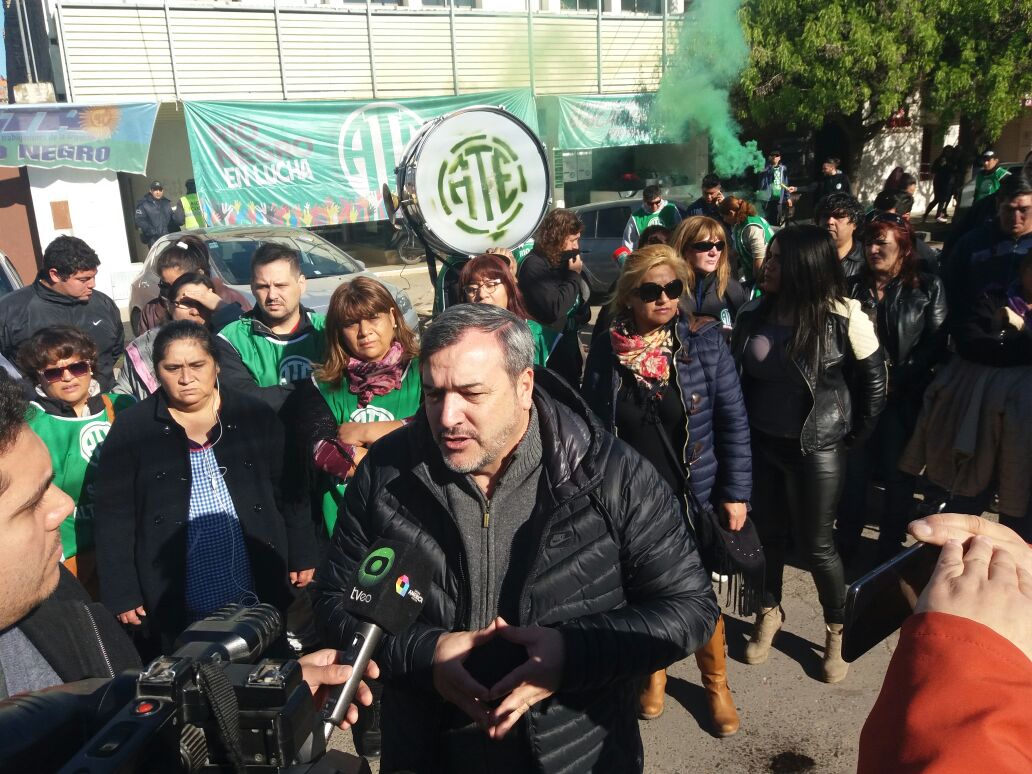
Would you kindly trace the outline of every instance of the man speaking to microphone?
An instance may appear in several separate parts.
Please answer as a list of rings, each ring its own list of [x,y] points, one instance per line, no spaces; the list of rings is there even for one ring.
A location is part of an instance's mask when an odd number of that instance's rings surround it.
[[[421,586],[423,609],[415,623],[397,634],[384,634],[375,654],[384,681],[381,771],[444,772],[641,772],[644,764],[635,705],[639,679],[699,649],[711,636],[719,609],[676,499],[650,464],[602,429],[576,393],[552,372],[533,369],[533,341],[525,322],[503,309],[482,303],[451,306],[428,327],[420,346],[425,408],[414,421],[375,444],[351,481],[327,561],[317,574],[315,615],[330,645],[347,649],[362,625],[352,611],[356,572],[379,541],[396,541],[424,554],[429,575]]]

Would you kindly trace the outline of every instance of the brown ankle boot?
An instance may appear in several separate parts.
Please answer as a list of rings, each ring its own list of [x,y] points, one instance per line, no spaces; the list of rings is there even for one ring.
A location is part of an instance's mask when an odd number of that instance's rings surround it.
[[[784,612],[780,605],[772,608],[763,608],[757,616],[752,635],[745,648],[745,662],[750,665],[761,664],[767,660],[774,637],[782,627],[785,619]]]
[[[646,720],[658,718],[664,711],[665,688],[667,677],[665,670],[660,670],[650,674],[640,697],[640,705],[639,718]]]
[[[702,676],[703,687],[705,688],[714,731],[718,737],[727,737],[739,731],[740,721],[727,681],[726,645],[724,618],[719,616],[715,631],[708,644],[694,654]]]
[[[827,683],[838,683],[846,677],[849,664],[843,660],[841,654],[842,648],[843,624],[826,624],[826,643],[822,667],[822,680]]]

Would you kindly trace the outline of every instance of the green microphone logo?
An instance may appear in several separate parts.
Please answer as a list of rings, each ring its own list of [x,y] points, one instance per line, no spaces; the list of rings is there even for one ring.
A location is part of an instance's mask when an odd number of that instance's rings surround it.
[[[380,583],[389,572],[395,560],[395,552],[389,547],[381,547],[370,553],[363,561],[359,574],[359,585],[366,587],[370,587]]]

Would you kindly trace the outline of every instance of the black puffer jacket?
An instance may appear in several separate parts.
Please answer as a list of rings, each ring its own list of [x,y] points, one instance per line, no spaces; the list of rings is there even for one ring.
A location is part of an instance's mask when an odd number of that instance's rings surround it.
[[[848,442],[864,437],[872,431],[885,404],[887,384],[887,372],[884,352],[879,343],[872,323],[855,299],[844,299],[828,317],[824,334],[820,343],[818,368],[798,357],[794,362],[810,389],[815,403],[804,424],[800,438],[801,450],[805,454],[829,447],[844,439]],[[749,302],[739,313],[733,334],[731,349],[739,368],[743,394],[750,390],[750,378],[743,372],[742,362],[748,340],[766,315],[772,296],[765,296]]]
[[[866,271],[848,280],[849,294],[860,302],[866,313],[874,318],[879,338],[889,362],[890,383],[894,391],[922,391],[932,377],[932,369],[946,354],[946,334],[945,323],[947,311],[945,288],[940,278],[930,274],[920,273],[916,288],[903,284],[898,277],[886,285],[881,303],[877,299],[870,276]]]
[[[529,523],[529,572],[522,584],[519,625],[554,626],[564,635],[565,663],[559,693],[533,707],[514,730],[527,738],[539,772],[641,772],[643,764],[635,707],[639,677],[691,654],[709,640],[719,609],[687,526],[673,494],[649,463],[602,429],[576,394],[551,372],[537,368],[534,396],[543,447],[541,490]],[[338,523],[328,559],[317,573],[316,618],[332,646],[348,643],[355,622],[343,609],[343,598],[359,563],[379,538],[399,540],[424,550],[434,570],[429,594],[419,620],[401,636],[385,636],[376,656],[386,683],[383,707],[383,771],[448,772],[483,771],[474,755],[441,761],[440,740],[451,709],[432,689],[432,659],[440,634],[469,629],[471,590],[462,540],[441,491],[448,476],[422,411],[415,422],[381,439],[371,450],[347,489],[345,511]]]

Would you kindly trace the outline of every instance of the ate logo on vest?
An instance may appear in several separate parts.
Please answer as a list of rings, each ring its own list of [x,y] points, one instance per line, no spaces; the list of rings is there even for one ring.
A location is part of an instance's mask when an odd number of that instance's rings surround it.
[[[312,374],[313,369],[311,361],[304,357],[295,355],[288,357],[281,361],[279,369],[279,376],[281,384],[294,382],[306,379]]]
[[[441,163],[438,174],[438,195],[441,205],[456,226],[467,233],[479,235],[502,234],[517,217],[525,205],[519,198],[528,191],[526,172],[516,153],[508,143],[500,138],[479,133],[466,138],[452,149],[452,155]]]
[[[370,405],[363,408],[359,408],[352,412],[349,418],[351,422],[363,423],[383,421],[393,421],[396,417],[388,410]]]
[[[79,434],[80,452],[83,459],[92,465],[96,465],[98,456],[97,450],[108,434],[110,427],[109,423],[105,421],[94,421],[88,423],[81,429]]]

